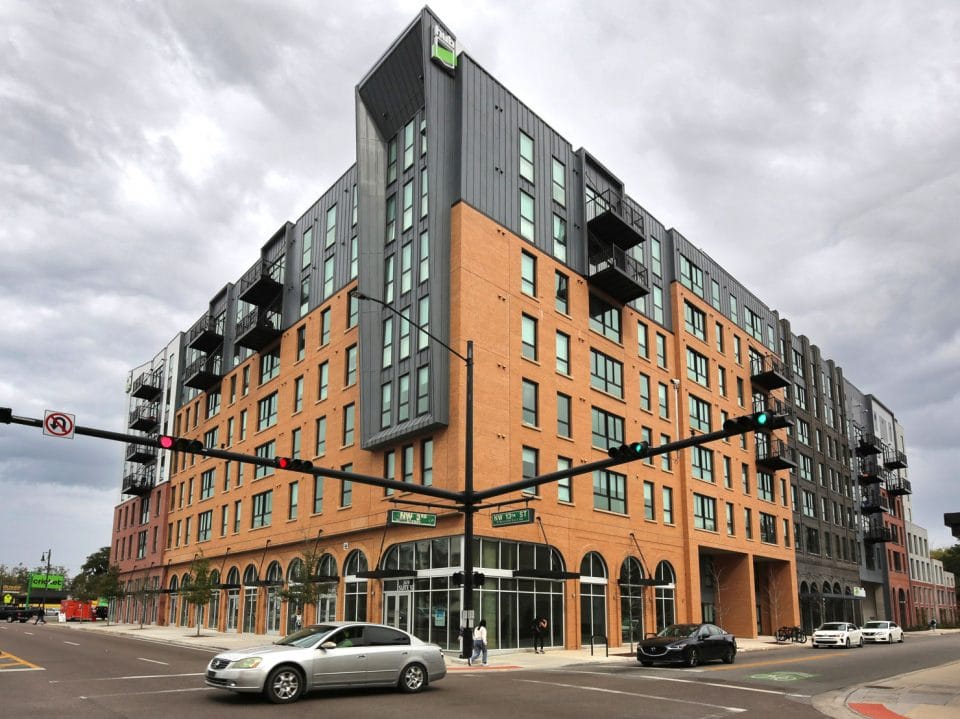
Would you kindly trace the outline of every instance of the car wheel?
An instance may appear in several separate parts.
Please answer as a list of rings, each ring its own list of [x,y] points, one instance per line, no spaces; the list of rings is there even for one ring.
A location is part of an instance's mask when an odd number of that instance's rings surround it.
[[[905,634],[901,633],[899,638],[898,643],[903,643],[904,639],[904,635]]]
[[[297,700],[303,692],[304,686],[303,676],[299,670],[291,666],[284,666],[274,669],[269,675],[264,688],[265,696],[273,703],[280,704],[291,703]]]
[[[697,667],[700,663],[700,654],[698,649],[693,648],[689,650],[686,659],[686,667]]]
[[[403,692],[410,693],[416,693],[422,691],[428,684],[426,668],[418,663],[412,663],[402,670],[399,682],[399,687]]]
[[[646,667],[650,667],[653,666],[653,662],[645,660],[641,660],[640,662],[642,666]]]
[[[864,644],[864,640],[862,636],[863,635],[861,635],[858,646],[859,648],[863,648]]]
[[[849,649],[851,646],[851,642],[849,636],[847,636],[845,642],[845,648]]]
[[[736,652],[734,648],[731,647],[726,649],[722,657],[722,662],[726,664],[734,664]]]

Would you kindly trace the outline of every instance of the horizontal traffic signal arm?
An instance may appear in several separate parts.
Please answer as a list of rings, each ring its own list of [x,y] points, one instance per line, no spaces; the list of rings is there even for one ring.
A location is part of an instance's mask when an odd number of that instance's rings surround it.
[[[244,463],[331,478],[391,489],[401,492],[409,492],[463,503],[465,493],[451,491],[431,486],[415,485],[405,482],[344,471],[313,466],[312,463],[288,458],[262,457],[206,447],[200,441],[166,435],[152,436],[134,435],[103,430],[78,425],[74,429],[74,434],[138,445],[165,449],[219,459],[239,461]],[[4,420],[9,416],[9,423],[38,428],[42,428],[43,422],[39,419],[16,416],[7,408],[0,407],[0,420]],[[290,466],[284,467],[279,464],[284,459]]]

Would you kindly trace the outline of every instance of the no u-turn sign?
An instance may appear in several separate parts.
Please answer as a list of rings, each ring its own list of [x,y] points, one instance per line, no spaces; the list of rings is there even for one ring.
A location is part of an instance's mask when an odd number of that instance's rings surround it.
[[[74,437],[75,425],[75,415],[63,412],[46,410],[44,415],[43,428],[43,435],[72,439]]]

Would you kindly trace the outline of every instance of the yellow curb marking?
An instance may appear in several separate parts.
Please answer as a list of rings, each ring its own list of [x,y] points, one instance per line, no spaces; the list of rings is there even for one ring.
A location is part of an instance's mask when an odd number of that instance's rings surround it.
[[[766,661],[736,665],[728,665],[704,668],[705,671],[719,671],[776,665],[797,663],[814,661],[827,659],[831,658],[829,654],[823,654],[816,656]]]
[[[21,665],[35,669],[41,669],[42,667],[31,663],[14,655],[0,651],[0,662],[4,662],[0,666],[0,670],[9,670],[9,667],[14,667]],[[10,661],[10,665],[6,663]]]

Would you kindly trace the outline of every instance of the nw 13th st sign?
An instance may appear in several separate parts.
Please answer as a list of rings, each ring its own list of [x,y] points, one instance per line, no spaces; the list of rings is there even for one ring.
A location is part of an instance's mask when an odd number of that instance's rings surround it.
[[[492,513],[491,518],[492,527],[500,527],[521,524],[533,523],[534,519],[534,510],[530,508],[521,509]]]

